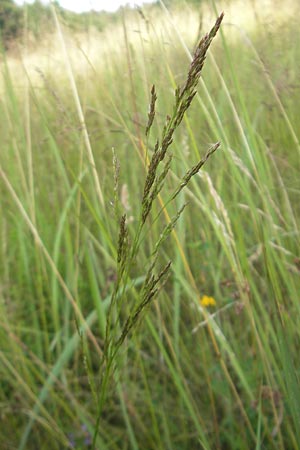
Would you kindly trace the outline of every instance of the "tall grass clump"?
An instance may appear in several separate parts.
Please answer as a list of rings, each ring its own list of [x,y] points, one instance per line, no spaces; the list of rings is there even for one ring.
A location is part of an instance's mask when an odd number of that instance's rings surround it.
[[[267,23],[259,3],[228,4],[212,29],[202,40],[198,38],[225,5],[202,3],[200,12],[190,4],[168,7],[163,2],[138,10],[123,9],[101,34],[90,28],[87,34],[71,35],[59,10],[51,8],[56,35],[41,41],[35,54],[29,27],[25,25],[23,39],[12,53],[1,53],[0,158],[0,275],[0,364],[1,444],[3,448],[40,449],[198,449],[299,449],[299,249],[299,139],[297,66],[300,60],[300,49],[290,43],[300,36],[297,21],[270,8]],[[238,8],[239,24],[233,26],[233,11]],[[44,48],[52,49],[45,59]],[[220,146],[222,150],[207,161]]]

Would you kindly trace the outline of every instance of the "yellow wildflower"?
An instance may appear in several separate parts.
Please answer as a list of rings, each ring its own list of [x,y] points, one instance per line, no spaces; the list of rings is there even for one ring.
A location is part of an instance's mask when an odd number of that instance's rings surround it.
[[[206,307],[211,306],[215,306],[216,304],[216,302],[214,298],[206,295],[205,295],[201,298],[200,302],[201,306]]]

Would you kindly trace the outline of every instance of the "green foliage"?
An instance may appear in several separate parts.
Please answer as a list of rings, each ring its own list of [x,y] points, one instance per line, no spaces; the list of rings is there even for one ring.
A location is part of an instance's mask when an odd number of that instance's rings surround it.
[[[36,39],[40,39],[54,31],[51,9],[49,3],[44,3],[40,0],[36,0],[32,3],[26,3],[22,6],[16,5],[13,0],[1,0],[0,5],[0,29],[1,35],[5,48],[8,48],[10,43],[21,38],[24,28],[32,34]],[[73,32],[86,32],[93,28],[99,31],[104,30],[107,25],[119,21],[120,17],[116,14],[105,12],[90,12],[78,14],[61,7],[58,2],[54,2],[55,7],[59,13],[61,18],[66,26]]]
[[[10,41],[17,38],[20,34],[22,29],[21,30],[22,9],[15,5],[14,0],[0,0],[0,29],[1,37],[5,47],[8,47]]]
[[[26,7],[26,15],[27,21],[26,26],[28,30],[32,33],[35,38],[40,38],[47,33],[53,32],[53,21],[51,12],[49,4],[45,4],[38,0],[33,1],[35,2],[23,6],[24,11]],[[57,3],[56,5],[57,9],[58,7]]]
[[[298,71],[300,48],[291,44],[300,38],[297,18],[279,19],[280,27],[268,15],[268,24],[260,18],[249,34],[223,24],[210,50],[199,81],[210,34],[196,46],[194,32],[185,34],[192,17],[199,26],[190,6],[176,11],[172,22],[166,9],[144,9],[141,15],[125,10],[122,22],[95,42],[100,61],[85,53],[76,72],[76,60],[60,34],[62,51],[49,56],[67,69],[62,74],[40,63],[39,76],[29,70],[34,55],[30,55],[23,78],[19,70],[22,65],[8,54],[2,65],[0,184],[0,364],[1,444],[2,448],[33,449],[92,448],[104,450],[204,450],[246,449],[299,450],[299,294],[300,290],[299,233],[299,163],[300,143]],[[66,14],[58,9],[59,20],[66,26]],[[221,148],[206,162],[209,156],[221,140]],[[184,53],[196,48],[194,56]]]

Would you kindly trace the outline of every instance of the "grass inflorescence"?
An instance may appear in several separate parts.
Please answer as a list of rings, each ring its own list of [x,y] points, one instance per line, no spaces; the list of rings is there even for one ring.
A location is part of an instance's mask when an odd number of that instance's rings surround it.
[[[220,26],[223,18],[223,13],[218,18],[215,25],[210,32],[199,42],[190,66],[186,81],[182,88],[177,88],[175,92],[175,102],[172,116],[167,116],[161,137],[157,139],[152,156],[149,162],[146,174],[141,202],[141,211],[139,220],[136,225],[136,231],[131,244],[125,214],[122,215],[120,219],[117,253],[117,278],[108,310],[106,322],[106,333],[104,345],[104,354],[100,369],[102,381],[100,385],[99,406],[92,448],[96,448],[96,439],[99,431],[100,421],[109,380],[114,370],[114,364],[119,350],[127,337],[132,332],[144,310],[156,297],[171,267],[171,260],[166,264],[156,276],[154,272],[162,244],[169,236],[173,230],[184,209],[185,205],[180,208],[175,215],[164,228],[159,239],[151,253],[152,258],[142,286],[133,304],[127,308],[127,317],[123,318],[124,325],[121,321],[122,303],[130,303],[130,299],[124,288],[130,282],[130,271],[134,261],[139,259],[140,238],[147,219],[151,213],[153,203],[157,198],[163,188],[171,166],[172,157],[166,155],[173,141],[173,136],[197,92],[196,90],[208,49]],[[194,166],[186,173],[171,199],[171,202],[197,173],[213,152],[219,147],[220,143],[216,143],[207,153],[204,159]],[[145,132],[147,138],[155,117],[155,105],[157,96],[154,85],[151,90],[151,98],[147,124]],[[118,185],[119,167],[115,162],[115,185]],[[167,159],[163,169],[159,172],[159,166]]]

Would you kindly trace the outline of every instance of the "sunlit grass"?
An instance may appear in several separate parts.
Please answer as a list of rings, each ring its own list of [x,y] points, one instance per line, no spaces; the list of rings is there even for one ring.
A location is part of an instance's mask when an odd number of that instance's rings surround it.
[[[224,24],[209,53],[196,98],[174,135],[171,167],[138,240],[133,241],[139,222],[148,162],[154,154],[156,138],[162,135],[168,114],[171,118],[175,87],[184,83],[190,59],[199,35],[199,16],[189,6],[169,14],[162,4],[159,10],[145,10],[143,19],[136,11],[124,16],[114,30],[108,28],[98,41],[93,35],[72,37],[64,30],[50,51],[42,61],[39,51],[22,55],[28,75],[27,82],[20,61],[7,56],[2,65],[4,91],[0,106],[2,146],[1,163],[1,292],[1,393],[2,415],[1,440],[7,448],[91,448],[93,435],[98,449],[299,449],[299,441],[299,283],[299,157],[298,82],[299,48],[294,44],[299,38],[298,26],[291,16],[296,3],[272,9],[266,18],[253,1],[245,24],[246,8],[219,4],[204,11],[200,35],[211,27],[218,11],[225,10]],[[132,316],[132,305],[139,305],[140,293],[158,241],[160,248],[157,274],[172,260],[171,273],[133,333],[124,334],[116,364],[107,381],[97,429],[101,383],[103,351],[108,351],[108,325],[116,324],[109,336],[118,337],[125,319]],[[124,240],[119,231],[119,218],[126,212],[129,243],[137,244],[123,283],[116,289]],[[222,147],[176,198],[174,203],[169,201],[184,176],[217,140]],[[156,113],[149,137],[145,136],[152,83],[157,87]],[[171,217],[178,222],[167,240],[161,233]],[[187,203],[182,215],[177,217],[178,210]],[[116,310],[109,307],[113,297]]]

